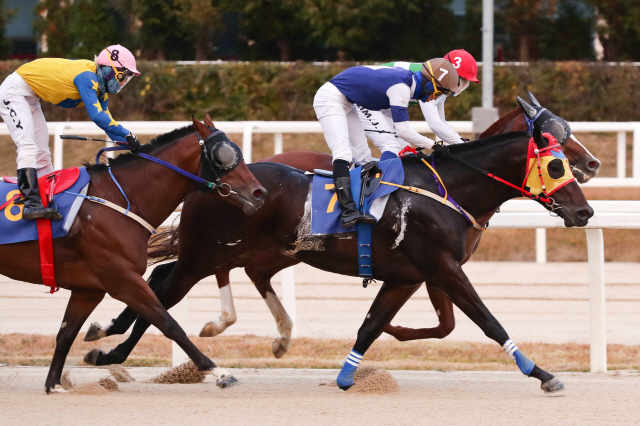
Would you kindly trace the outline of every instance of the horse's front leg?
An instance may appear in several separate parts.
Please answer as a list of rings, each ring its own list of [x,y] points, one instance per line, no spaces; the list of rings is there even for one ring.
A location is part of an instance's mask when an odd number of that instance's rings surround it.
[[[79,290],[74,290],[71,294],[56,340],[56,345],[54,354],[45,384],[45,389],[47,393],[57,393],[64,392],[60,384],[61,377],[63,370],[65,361],[72,344],[83,324],[91,313],[104,297],[105,293],[101,291]]]
[[[500,344],[516,363],[522,373],[530,377],[535,377],[541,381],[541,389],[546,393],[552,393],[562,391],[564,387],[563,383],[551,374],[541,369],[525,356],[510,338],[496,318],[491,314],[478,295],[461,268],[459,263],[453,259],[444,259],[437,262],[437,270],[428,277],[428,282],[448,295],[452,302],[460,309],[475,323],[482,329],[486,336]]]
[[[135,321],[138,315],[132,308],[126,307],[119,316],[111,321],[107,326],[103,327],[97,322],[92,322],[85,335],[84,341],[95,341],[107,336],[124,334]],[[177,261],[156,266],[153,271],[147,282],[151,289],[156,292],[172,271]]]
[[[215,275],[219,289],[221,304],[221,312],[217,320],[208,322],[203,328],[200,333],[199,337],[213,337],[219,335],[236,322],[237,318],[230,285],[229,271],[223,271],[225,272],[220,272]]]
[[[340,388],[344,390],[348,389],[354,384],[353,377],[365,353],[374,341],[377,339],[399,310],[414,293],[419,288],[421,284],[409,285],[402,285],[386,282],[381,287],[363,323],[358,332],[358,336],[352,351],[348,355],[340,372],[337,379],[337,383]]]
[[[417,329],[388,325],[383,331],[391,335],[400,341],[405,341],[437,338],[441,339],[449,335],[455,327],[455,320],[452,302],[445,294],[438,290],[427,285],[426,287],[430,297],[431,302],[439,319],[438,327]]]

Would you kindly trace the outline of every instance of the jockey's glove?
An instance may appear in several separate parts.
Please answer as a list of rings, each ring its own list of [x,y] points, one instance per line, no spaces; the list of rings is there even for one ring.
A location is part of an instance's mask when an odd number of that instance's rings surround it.
[[[433,146],[432,148],[434,153],[437,153],[442,155],[446,155],[448,152],[448,146],[446,145],[441,141],[437,141]]]
[[[129,146],[130,151],[135,153],[139,151],[141,147],[140,141],[138,139],[135,135],[130,132],[125,138],[125,139]]]
[[[462,138],[461,136],[460,140],[461,138],[462,143],[467,143],[471,141],[471,140],[467,138]]]

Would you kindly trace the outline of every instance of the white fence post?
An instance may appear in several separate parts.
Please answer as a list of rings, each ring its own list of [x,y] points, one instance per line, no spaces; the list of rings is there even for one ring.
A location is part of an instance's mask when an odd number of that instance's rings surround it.
[[[283,133],[281,132],[277,132],[279,133],[274,133],[274,155],[280,154],[283,153]]]
[[[626,174],[626,131],[618,131],[617,144],[617,178],[625,178]]]
[[[546,233],[546,228],[536,228],[535,234],[536,240],[536,263],[543,264],[547,262],[547,256]]]
[[[54,145],[53,164],[54,170],[59,170],[63,169],[63,142],[60,136],[65,132],[66,125],[61,123],[56,126],[54,138]]]
[[[171,315],[186,332],[188,323],[188,298],[184,297],[181,301],[169,310]],[[186,353],[179,346],[175,341],[172,341],[172,366],[175,367],[188,361],[189,359]]]
[[[295,276],[294,267],[292,266],[281,271],[282,295],[283,306],[293,322],[291,337],[293,338],[297,337],[297,317],[296,306],[295,283]]]
[[[586,229],[587,242],[588,246],[589,280],[590,308],[590,368],[592,373],[603,373],[607,371],[606,321],[605,316],[605,292],[604,249],[603,233],[602,229]]]
[[[632,170],[632,176],[635,178],[640,178],[640,123],[637,123],[634,129],[633,135]]]
[[[243,148],[242,146],[243,156],[246,164],[252,163],[252,139],[254,123],[248,121],[243,128]]]

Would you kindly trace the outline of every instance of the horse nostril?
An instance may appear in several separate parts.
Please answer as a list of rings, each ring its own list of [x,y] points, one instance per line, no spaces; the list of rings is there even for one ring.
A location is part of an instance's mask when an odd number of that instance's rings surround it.
[[[593,161],[589,161],[587,165],[590,170],[596,170],[600,167],[601,163],[599,161],[595,160]]]
[[[592,217],[594,213],[593,209],[589,207],[590,208],[583,209],[578,211],[577,214],[578,218],[582,220],[584,220],[588,219]]]
[[[267,194],[267,193],[266,189],[257,189],[253,191],[253,195],[256,200],[261,200],[265,198]]]

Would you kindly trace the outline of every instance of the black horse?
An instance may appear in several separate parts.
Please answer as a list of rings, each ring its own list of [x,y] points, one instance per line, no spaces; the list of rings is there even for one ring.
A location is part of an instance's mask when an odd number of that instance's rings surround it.
[[[156,292],[164,306],[170,307],[179,302],[198,281],[221,270],[242,265],[259,251],[270,251],[287,256],[292,264],[301,261],[324,270],[354,276],[358,275],[355,234],[319,236],[310,234],[310,177],[295,169],[281,165],[263,163],[250,165],[250,169],[270,193],[264,206],[251,219],[233,213],[236,209],[196,193],[189,195],[184,203],[179,231],[178,260],[167,279]],[[506,332],[481,301],[460,266],[465,254],[465,237],[468,225],[462,216],[443,204],[405,190],[398,190],[390,196],[383,216],[373,231],[373,277],[384,282],[358,333],[357,340],[338,381],[342,388],[350,387],[355,370],[349,360],[360,359],[397,312],[423,282],[443,292],[492,339],[505,348],[525,374],[540,379],[544,392],[553,392],[565,388],[561,382],[529,361],[510,340]],[[451,196],[482,224],[506,201],[522,195],[522,191],[485,176],[456,159],[489,171],[519,187],[528,169],[526,164],[530,137],[526,132],[506,134],[451,147],[449,151],[436,156],[435,165]],[[585,226],[593,213],[577,183],[571,182],[558,189],[544,206],[562,216],[566,226]],[[139,318],[129,339],[108,353],[95,348],[85,356],[85,361],[95,365],[123,363],[148,326],[147,322]],[[437,188],[428,169],[418,157],[403,158],[405,184],[437,193]],[[536,126],[533,139],[540,149],[548,145],[548,141]],[[547,173],[553,176],[571,172],[550,168]],[[274,268],[281,269],[289,265],[277,264]],[[405,223],[404,229],[398,226],[399,221]]]

